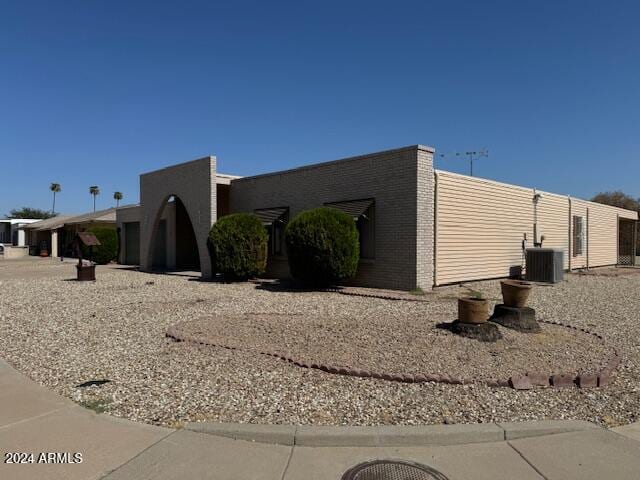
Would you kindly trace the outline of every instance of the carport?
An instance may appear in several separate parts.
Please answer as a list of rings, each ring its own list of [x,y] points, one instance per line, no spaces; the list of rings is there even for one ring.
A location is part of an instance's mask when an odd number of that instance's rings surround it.
[[[623,218],[618,218],[618,265],[636,265],[637,233],[637,221]]]

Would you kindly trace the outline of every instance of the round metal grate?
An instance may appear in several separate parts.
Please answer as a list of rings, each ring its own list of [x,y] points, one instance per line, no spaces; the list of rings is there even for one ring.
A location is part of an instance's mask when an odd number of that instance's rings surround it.
[[[376,460],[359,464],[346,471],[342,477],[342,480],[448,480],[446,476],[432,468],[421,464],[400,460]]]

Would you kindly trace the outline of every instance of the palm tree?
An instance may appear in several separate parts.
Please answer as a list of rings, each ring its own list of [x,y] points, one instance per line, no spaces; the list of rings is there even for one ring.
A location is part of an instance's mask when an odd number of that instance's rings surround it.
[[[116,201],[116,208],[120,207],[119,206],[119,201],[123,199],[123,195],[121,192],[117,191],[115,193],[114,191],[113,197]]]
[[[90,186],[89,191],[89,192],[93,197],[93,210],[95,213],[96,209],[96,198],[100,193],[99,187],[97,186]]]
[[[52,193],[53,191],[53,200],[52,213],[55,217],[55,209],[56,193],[62,192],[61,191],[61,185],[58,183],[51,183],[49,188]]]

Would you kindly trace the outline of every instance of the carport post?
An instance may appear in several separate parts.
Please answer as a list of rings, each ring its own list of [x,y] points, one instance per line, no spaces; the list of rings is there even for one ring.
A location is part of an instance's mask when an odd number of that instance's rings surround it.
[[[58,233],[57,229],[53,229],[55,230],[51,230],[51,258],[59,257],[58,256]]]

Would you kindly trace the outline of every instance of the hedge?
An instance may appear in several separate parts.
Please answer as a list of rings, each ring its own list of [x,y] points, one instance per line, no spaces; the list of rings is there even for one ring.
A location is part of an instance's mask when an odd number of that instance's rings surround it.
[[[333,208],[322,207],[302,212],[295,217],[288,225],[285,232],[285,239],[290,270],[294,278],[305,283],[318,286],[327,286],[356,275],[359,259],[359,236],[354,219],[345,213]]]
[[[118,244],[118,240],[116,230],[102,227],[91,227],[86,231],[93,233],[101,244],[101,245],[92,247],[92,254],[89,253],[89,247],[83,246],[83,257],[91,260],[98,264],[104,265],[116,259]]]
[[[214,272],[222,274],[224,281],[245,280],[249,278],[261,275],[265,271],[266,265],[268,236],[265,228],[259,218],[253,214],[239,213],[221,217],[212,227],[209,234],[209,245]]]

